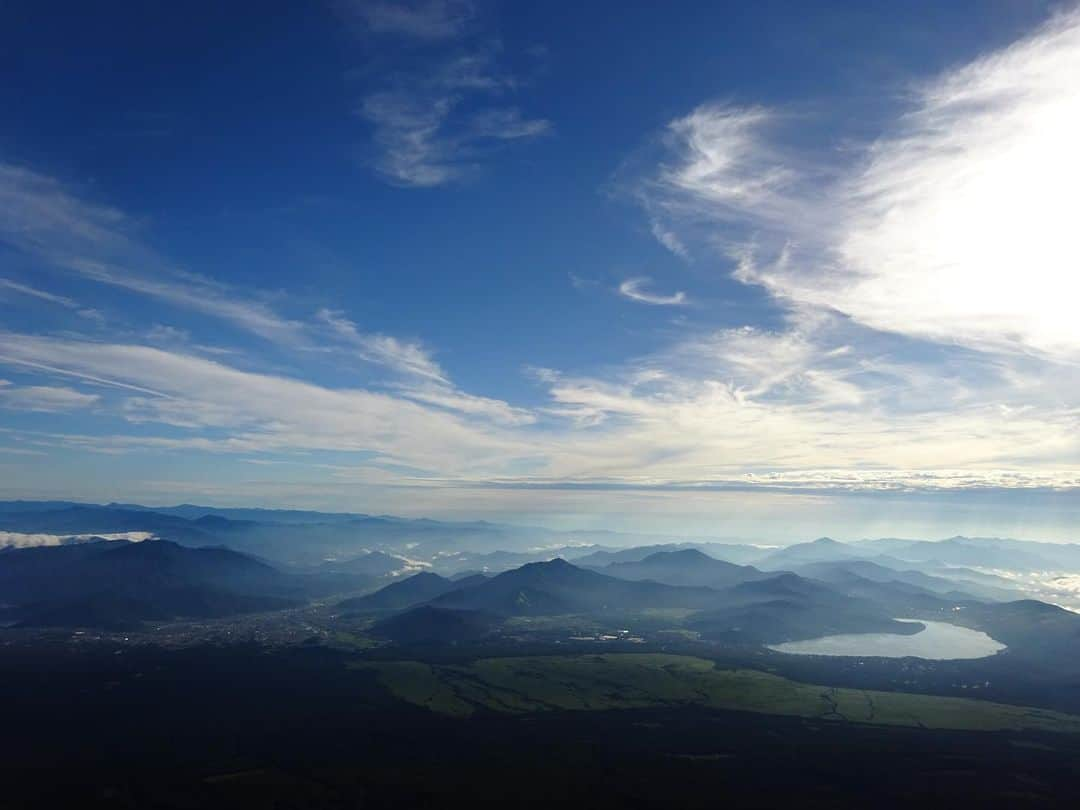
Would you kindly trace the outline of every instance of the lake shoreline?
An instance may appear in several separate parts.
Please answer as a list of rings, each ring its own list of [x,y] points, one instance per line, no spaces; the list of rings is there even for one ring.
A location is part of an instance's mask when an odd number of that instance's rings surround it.
[[[990,657],[1006,649],[1005,645],[983,632],[947,623],[920,619],[896,618],[895,621],[922,625],[923,629],[910,634],[872,633],[839,634],[812,639],[766,645],[769,650],[786,654],[837,657],[873,657],[896,658],[914,657],[929,660],[967,660]]]

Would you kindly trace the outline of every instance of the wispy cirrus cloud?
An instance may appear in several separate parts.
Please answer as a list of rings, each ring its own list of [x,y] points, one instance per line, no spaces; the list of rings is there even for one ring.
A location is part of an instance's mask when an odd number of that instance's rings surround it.
[[[1068,144],[1080,140],[1080,12],[1058,16],[1014,45],[919,85],[903,103],[907,110],[866,147],[817,152],[793,146],[787,130],[797,118],[783,111],[709,103],[672,122],[662,137],[664,154],[635,186],[658,241],[676,253],[727,258],[737,280],[766,289],[786,318],[779,330],[729,329],[689,338],[643,366],[665,371],[645,387],[629,381],[560,378],[551,389],[560,409],[600,432],[644,434],[666,453],[648,469],[653,477],[674,481],[680,469],[713,470],[679,486],[760,485],[807,491],[932,491],[989,488],[1075,489],[1080,443],[1070,434],[1080,427],[1080,411],[1070,405],[1079,390],[1080,330],[1072,312],[1080,256],[1063,194],[1080,180],[1080,154]],[[606,453],[592,448],[599,471]]]
[[[451,1],[414,4],[361,3],[358,7],[367,20],[370,33],[405,35],[426,42],[428,48],[414,55],[422,62],[388,73],[389,79],[367,90],[356,109],[356,114],[370,125],[374,156],[371,165],[389,184],[417,188],[441,186],[466,177],[500,144],[533,139],[549,133],[553,126],[547,119],[529,116],[507,98],[521,88],[522,80],[499,67],[499,41],[479,35],[468,36],[466,23],[475,20],[472,6]]]
[[[373,125],[373,141],[378,151],[375,166],[378,172],[392,183],[408,187],[428,187],[439,186],[458,178],[467,170],[452,143],[444,139],[444,126],[457,101],[451,96],[426,96],[411,90],[404,90],[376,92],[362,100],[360,115]]]
[[[382,383],[390,400],[406,406],[430,405],[433,413],[455,414],[505,425],[522,425],[536,421],[533,413],[502,401],[461,391],[422,343],[378,332],[365,332],[341,312],[322,307],[310,320],[285,317],[267,302],[200,275],[176,269],[131,235],[132,225],[124,213],[83,199],[56,181],[25,169],[0,172],[0,196],[11,202],[18,215],[0,213],[0,239],[22,251],[90,280],[154,299],[180,309],[210,316],[286,349],[360,361],[387,369],[394,377]],[[170,393],[171,388],[140,384],[123,375],[93,373],[94,364],[64,362],[64,351],[47,355],[57,362],[33,355],[0,351],[0,360],[20,369],[146,395],[128,398],[120,411],[132,422],[157,422],[178,427],[236,427],[235,412],[217,403]],[[99,399],[64,388],[37,387],[0,392],[0,399],[7,407],[56,412],[84,407]],[[192,343],[189,330],[155,325],[142,336],[149,343],[221,357],[224,350]],[[78,306],[72,299],[5,279],[0,288],[72,308]],[[72,353],[79,344],[68,342]]]
[[[407,187],[435,187],[460,179],[472,172],[494,143],[536,138],[551,131],[551,122],[541,118],[527,118],[517,107],[494,107],[474,113],[460,112],[469,91],[439,81],[421,80],[404,83],[400,87],[375,92],[364,98],[357,112],[373,126],[373,141],[378,150],[374,168],[390,183]]]
[[[322,307],[311,320],[286,317],[265,300],[200,275],[178,269],[134,237],[130,218],[117,209],[97,204],[71,192],[57,181],[26,169],[0,165],[0,198],[11,204],[7,211],[0,211],[0,240],[25,253],[86,279],[154,299],[170,306],[219,319],[233,327],[288,349],[350,355],[405,376],[449,387],[447,374],[420,343],[385,334],[363,332],[342,313]],[[43,300],[83,313],[88,312],[73,299],[7,279],[0,279],[0,289]],[[144,336],[152,343],[189,344],[189,331],[155,324]],[[462,404],[474,411],[477,405],[463,397]],[[199,347],[213,354],[222,350]]]
[[[301,321],[284,317],[268,304],[253,298],[243,296],[238,291],[203,276],[164,267],[155,276],[131,271],[128,266],[98,261],[92,258],[72,258],[64,266],[91,280],[157,299],[171,305],[220,319],[239,329],[284,346],[301,347],[308,343],[305,326]]]
[[[423,40],[439,40],[455,38],[463,34],[476,12],[473,4],[464,0],[397,0],[390,2],[383,0],[343,0],[338,5],[339,9],[350,18],[359,21],[373,34],[386,34]]]
[[[65,296],[59,295],[22,283],[14,281],[10,279],[0,278],[0,298],[5,290],[7,291],[53,304],[72,311],[84,318],[103,324],[104,318],[102,314],[93,308],[85,307],[73,299]]]
[[[494,401],[486,408],[436,401],[431,408],[408,390],[380,392],[359,388],[330,388],[283,375],[245,371],[216,360],[139,345],[0,333],[0,361],[18,367],[52,369],[140,394],[119,401],[121,415],[140,424],[156,423],[193,430],[191,437],[86,437],[83,446],[97,448],[175,447],[218,452],[255,452],[317,450],[371,454],[416,468],[463,472],[486,466],[500,467],[531,445],[524,439],[497,427],[498,420],[491,419]],[[203,430],[228,430],[228,436],[204,435]]]
[[[668,144],[680,152],[678,160],[661,166],[658,182],[688,195],[690,200],[700,199],[712,205],[710,214],[737,220],[747,217],[782,220],[787,212],[786,189],[794,184],[797,175],[786,155],[764,135],[778,125],[778,114],[760,107],[740,108],[727,105],[705,105],[669,124],[665,138]]]
[[[21,433],[27,452],[56,447],[97,452],[202,452],[289,463],[321,453],[354,453],[358,460],[336,482],[468,490],[695,491],[759,489],[805,492],[1042,488],[1078,489],[1080,458],[1079,378],[1065,318],[1075,245],[1066,241],[1060,194],[1047,178],[1073,179],[1076,159],[1056,138],[1073,133],[1075,17],[1063,17],[1016,46],[921,87],[908,109],[873,145],[857,153],[808,155],[783,142],[791,117],[765,108],[706,105],[673,122],[664,135],[667,151],[641,189],[655,237],[674,253],[694,259],[705,244],[737,262],[737,278],[770,291],[783,313],[774,324],[685,331],[669,347],[602,368],[536,373],[540,403],[527,406],[461,390],[424,342],[364,328],[336,309],[289,315],[289,305],[177,269],[145,245],[134,222],[117,210],[84,200],[56,181],[19,168],[1,172],[0,239],[82,277],[220,320],[308,359],[321,352],[346,368],[353,357],[391,372],[369,386],[331,384],[296,364],[253,371],[243,358],[193,356],[186,335],[163,331],[140,337],[0,334],[0,362],[23,373],[103,386],[91,410],[138,425],[138,429],[39,434]],[[474,142],[538,136],[544,129],[507,100],[519,83],[497,69],[496,51],[479,57],[467,46],[436,54],[429,77],[401,76],[371,93],[389,93],[375,118],[388,122],[385,155],[403,142],[413,149],[392,169],[413,185],[439,185],[459,178],[480,156]],[[685,306],[687,294],[628,278],[619,294],[646,305]],[[457,34],[420,37],[398,22],[396,34],[420,42],[463,42]],[[1026,266],[1029,290],[1011,272],[1025,257],[1046,262]],[[1042,325],[1034,318],[1052,294],[1060,299]],[[956,227],[939,233],[936,216]]]
[[[535,416],[526,409],[512,407],[504,401],[468,394],[454,386],[446,373],[422,345],[381,334],[363,334],[354,324],[340,313],[324,309],[317,315],[343,339],[355,348],[365,360],[390,368],[402,375],[403,380],[392,387],[395,391],[412,400],[468,415],[487,417],[501,424],[529,424],[535,421]]]
[[[71,298],[55,294],[7,279],[0,278],[0,290],[6,290],[52,303],[68,309],[80,309],[79,304]]]
[[[689,259],[690,255],[688,250],[682,240],[675,231],[665,226],[658,221],[654,219],[650,223],[650,229],[653,236],[666,248],[672,253],[684,259]]]
[[[7,380],[0,379],[0,406],[12,410],[28,411],[50,413],[76,410],[92,406],[101,400],[100,395],[88,394],[68,387],[46,386],[37,385],[31,386],[18,386]]]
[[[1006,376],[990,363],[948,371],[911,363],[889,362],[890,346],[877,346],[870,353],[813,334],[737,329],[700,337],[629,366],[620,376],[592,377],[547,374],[553,413],[578,425],[572,441],[554,443],[546,480],[634,484],[694,482],[699,486],[738,479],[749,485],[773,475],[793,481],[807,470],[847,470],[850,489],[881,487],[883,481],[932,489],[946,478],[924,472],[966,469],[971,482],[992,475],[1004,481],[1007,469],[1020,477],[1052,474],[1062,482],[1077,470],[1077,442],[1072,433],[1080,426],[1077,409],[1061,405],[1059,385],[1046,383],[1021,391],[1013,388]]]
[[[0,361],[24,369],[36,367],[113,386],[116,396],[98,405],[144,428],[131,434],[19,436],[28,450],[59,447],[110,453],[187,451],[259,457],[266,454],[355,453],[367,457],[356,465],[388,464],[382,483],[429,487],[696,489],[883,491],[1035,486],[1071,487],[1080,477],[1074,464],[1080,412],[1062,405],[1059,392],[1076,381],[1045,378],[1021,393],[988,361],[959,367],[951,380],[940,370],[890,360],[890,346],[851,347],[842,321],[832,331],[793,324],[790,330],[725,329],[672,347],[600,377],[573,376],[551,371],[536,374],[551,403],[537,414],[436,383],[417,381],[383,392],[354,388],[332,388],[289,376],[246,371],[214,360],[144,346],[14,334],[0,334]],[[153,425],[185,430],[183,435],[153,432]]]
[[[1057,16],[1026,38],[914,88],[904,113],[864,150],[809,154],[791,149],[782,139],[787,118],[779,111],[708,104],[671,123],[667,135],[668,156],[639,190],[651,217],[681,240],[716,246],[737,261],[736,279],[766,288],[782,303],[840,311],[868,328],[989,351],[1030,351],[1074,360],[1080,356],[1080,327],[1071,304],[1080,292],[1074,268],[1080,264],[1080,248],[1073,235],[1068,189],[1080,183],[1080,82],[1080,11]]]
[[[266,302],[242,296],[230,287],[175,267],[137,238],[136,225],[121,210],[86,199],[55,179],[22,167],[0,164],[0,241],[63,270],[109,286],[152,297],[169,304],[222,319],[236,327],[277,343],[294,344],[303,341],[304,328],[299,322],[279,315]],[[78,306],[72,299],[35,289],[39,296],[72,309]],[[19,289],[9,288],[28,295],[30,288],[21,284]]]
[[[551,122],[545,119],[527,118],[520,109],[513,107],[482,110],[467,119],[467,132],[470,139],[492,139],[506,141],[533,138],[549,133],[552,128]]]
[[[537,417],[530,409],[513,406],[503,400],[470,394],[450,385],[428,384],[397,385],[397,390],[405,397],[414,401],[470,416],[481,417],[500,425],[517,426],[531,425],[537,422]]]
[[[355,348],[363,359],[398,370],[403,373],[440,383],[448,383],[446,374],[425,348],[418,343],[405,341],[387,335],[362,333],[355,324],[340,312],[324,308],[317,313],[317,318],[325,324],[340,338]]]
[[[681,306],[688,303],[688,299],[684,291],[677,291],[667,295],[648,291],[647,287],[652,281],[647,277],[637,277],[623,281],[618,288],[618,293],[623,297],[636,302],[657,306]]]
[[[1034,360],[957,360],[955,368],[898,360],[896,344],[877,346],[852,320],[823,314],[817,307],[792,308],[786,329],[733,328],[688,338],[662,352],[601,376],[539,375],[550,402],[538,410],[460,391],[422,343],[362,331],[342,313],[324,309],[311,323],[283,318],[263,303],[251,310],[226,287],[164,268],[162,279],[140,275],[121,281],[127,289],[222,319],[287,344],[301,335],[307,347],[349,354],[392,370],[399,378],[385,390],[334,389],[280,374],[255,373],[215,360],[128,343],[9,334],[0,338],[0,361],[25,373],[84,380],[114,393],[92,404],[147,428],[156,425],[190,431],[190,435],[116,435],[48,440],[103,453],[169,449],[242,454],[329,451],[365,453],[446,481],[536,487],[569,486],[732,486],[764,481],[787,487],[807,470],[872,470],[842,484],[851,489],[899,486],[906,481],[933,488],[947,477],[926,475],[928,470],[968,468],[976,480],[1003,480],[1002,469],[1066,480],[1080,430],[1078,412],[1061,404],[1078,381],[1063,367],[1048,375]],[[108,284],[100,273],[121,273],[120,265],[102,266],[80,255],[133,243],[111,214],[104,230],[89,203],[90,227],[78,227],[78,199],[51,182],[38,185],[62,194],[66,219],[94,238],[63,243],[63,265]],[[194,298],[211,292],[226,303],[207,310]],[[53,392],[52,407],[89,402]],[[45,233],[20,233],[30,246],[45,240]],[[671,300],[678,298],[631,286],[631,292]],[[264,315],[288,328],[266,330]],[[155,336],[175,345],[175,331]],[[48,211],[47,197],[31,196]]]

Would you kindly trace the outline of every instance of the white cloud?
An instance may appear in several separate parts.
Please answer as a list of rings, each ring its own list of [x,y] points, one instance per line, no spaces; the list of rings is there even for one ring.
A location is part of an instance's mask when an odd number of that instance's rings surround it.
[[[495,401],[472,398],[446,387],[440,407],[424,407],[422,390],[390,394],[360,389],[332,389],[288,377],[243,371],[209,359],[138,345],[97,343],[66,339],[0,333],[0,359],[9,363],[52,369],[158,395],[129,398],[122,411],[129,419],[143,423],[154,422],[189,428],[227,428],[227,438],[196,436],[180,439],[161,437],[85,437],[81,445],[105,450],[132,447],[168,447],[230,452],[315,449],[373,453],[419,469],[435,467],[459,472],[486,465],[500,467],[508,456],[517,456],[532,444],[525,438],[507,433],[492,424],[499,408]],[[509,422],[518,412],[501,403]]]
[[[445,372],[421,345],[380,334],[365,334],[360,332],[355,325],[340,313],[324,309],[317,316],[336,332],[338,336],[356,348],[363,360],[387,367],[404,376],[406,381],[395,386],[395,390],[412,400],[469,415],[485,416],[503,424],[530,424],[536,418],[526,410],[513,407],[502,401],[468,394],[454,387]]]
[[[263,302],[244,299],[228,287],[201,276],[176,269],[130,235],[135,228],[126,216],[116,209],[82,199],[54,179],[21,167],[0,164],[0,240],[27,254],[97,282],[152,297],[178,307],[216,317],[269,340],[288,346],[304,342],[303,325],[279,315]],[[70,299],[9,282],[5,287],[76,309],[78,304]],[[100,319],[100,314],[92,310],[79,310],[86,318]]]
[[[524,138],[531,138],[546,134],[552,130],[551,122],[544,119],[528,119],[518,108],[494,108],[475,113],[469,122],[470,134],[476,138],[490,138],[500,140],[512,140]]]
[[[78,302],[68,297],[56,294],[25,284],[8,279],[0,278],[0,290],[7,290],[11,292],[45,301],[75,312],[79,316],[95,322],[98,326],[104,326],[105,318],[98,310],[84,307]]]
[[[723,330],[684,342],[600,379],[537,371],[552,403],[541,416],[433,382],[405,383],[393,393],[328,388],[288,377],[244,371],[206,359],[146,347],[0,334],[0,356],[163,394],[125,398],[118,413],[145,426],[137,435],[18,434],[23,449],[67,448],[113,453],[151,451],[224,453],[249,457],[329,451],[374,454],[364,465],[383,465],[378,486],[426,487],[699,489],[736,488],[849,491],[968,489],[994,487],[1075,487],[1080,480],[1080,411],[1061,405],[1057,385],[1071,386],[1076,380],[1044,380],[1020,393],[989,364],[963,370],[982,382],[978,398],[940,370],[890,361],[890,345],[852,346],[843,323],[809,332],[797,321],[787,331]],[[155,435],[154,423],[188,430],[184,435]]]
[[[1074,489],[1078,482],[1080,411],[1073,404],[1080,386],[1080,322],[1074,316],[1080,255],[1066,190],[1080,182],[1080,12],[1057,18],[1019,44],[943,76],[914,94],[910,111],[869,148],[815,155],[783,142],[792,117],[762,108],[706,105],[671,123],[663,142],[668,154],[636,188],[657,239],[670,249],[718,251],[735,263],[734,278],[769,290],[787,315],[777,332],[743,327],[690,338],[624,371],[623,380],[560,377],[551,386],[558,410],[598,435],[590,450],[593,475],[627,483],[636,458],[642,485],[775,487],[798,490],[858,491],[1005,488]],[[633,373],[658,368],[667,374],[645,390],[632,381]],[[552,467],[580,477],[581,471],[560,461]]]
[[[195,274],[164,270],[154,277],[134,273],[122,266],[99,261],[92,258],[71,258],[64,266],[90,279],[164,301],[172,305],[218,318],[239,328],[273,342],[288,346],[302,346],[307,342],[302,323],[282,316],[264,303],[240,297],[231,288]]]
[[[690,338],[604,377],[574,377],[548,372],[541,378],[549,387],[554,414],[574,421],[576,429],[554,439],[546,478],[628,484],[752,482],[750,474],[773,473],[793,480],[806,470],[849,470],[853,488],[876,488],[881,480],[928,488],[945,486],[943,476],[927,478],[922,473],[941,469],[966,470],[973,480],[1008,479],[1000,471],[1011,470],[1020,478],[1068,480],[1080,460],[1080,411],[1063,403],[1063,395],[1080,385],[1080,374],[1066,367],[1030,380],[1030,359],[1009,366],[996,358],[961,357],[954,365],[895,358],[902,341],[888,336],[860,342],[866,333],[843,319],[794,316],[777,332],[751,328],[729,329]]]
[[[122,213],[78,198],[52,179],[26,170],[0,165],[0,200],[9,201],[12,211],[0,211],[0,240],[88,279],[162,301],[178,308],[210,316],[288,349],[335,351],[337,347],[320,345],[315,338],[329,336],[355,350],[366,361],[390,367],[399,372],[446,382],[445,374],[421,345],[386,334],[361,334],[342,314],[323,309],[317,313],[317,324],[286,318],[267,303],[206,277],[174,268],[126,233],[131,227]],[[101,324],[103,320],[97,311],[84,309],[74,300],[6,279],[0,279],[0,288],[59,304]],[[154,343],[189,344],[190,333],[177,327],[154,325],[144,337]],[[218,347],[196,346],[206,353],[221,353]]]
[[[438,40],[455,38],[462,34],[475,13],[472,3],[461,0],[396,0],[392,2],[365,0],[348,0],[342,4],[343,10],[359,18],[373,33],[395,35],[423,40]]]
[[[145,333],[145,339],[153,343],[161,343],[171,345],[183,345],[190,342],[191,336],[189,331],[174,326],[156,323]]]
[[[671,157],[642,190],[648,211],[681,237],[708,238],[740,261],[736,278],[765,287],[784,302],[840,311],[868,328],[995,352],[1027,351],[1064,359],[1080,359],[1080,325],[1074,303],[1080,295],[1080,242],[1076,241],[1071,191],[1080,180],[1080,12],[1058,17],[1019,43],[943,75],[915,91],[910,110],[864,153],[848,151],[846,168],[831,154],[819,160],[784,147],[777,134],[785,121],[773,111],[705,105],[670,126]]]
[[[341,339],[355,347],[364,360],[386,366],[404,374],[411,375],[442,383],[448,382],[445,372],[421,345],[381,334],[362,334],[353,322],[347,319],[342,313],[324,308],[317,313],[317,318],[324,323]]]
[[[421,83],[412,85],[454,94],[475,93],[485,93],[493,97],[519,88],[519,80],[498,67],[498,56],[501,48],[497,43],[477,46],[473,49],[463,52],[457,52],[443,61],[437,62]]]
[[[52,303],[68,309],[78,310],[80,306],[75,300],[58,295],[7,279],[0,278],[0,289],[5,289],[16,293]]]
[[[653,220],[650,224],[650,229],[654,237],[666,248],[672,253],[684,259],[689,259],[689,252],[677,234],[672,230],[663,226],[660,222]]]
[[[375,170],[390,184],[417,188],[441,186],[466,177],[501,143],[528,140],[550,133],[552,125],[547,119],[530,117],[501,98],[518,90],[522,82],[498,67],[499,42],[474,42],[447,53],[444,49],[431,56],[423,71],[393,72],[389,80],[371,88],[358,105],[356,113],[371,125]],[[448,13],[456,4],[432,3],[398,9],[411,20],[415,11]],[[380,3],[368,8],[384,10]],[[440,25],[431,29],[448,30]]]
[[[119,230],[127,221],[122,213],[110,207],[89,204],[73,195],[54,179],[22,167],[0,163],[0,234],[6,242],[30,254],[51,256],[59,260],[66,256],[82,253],[90,244],[98,249],[117,249],[127,242]]]
[[[92,406],[100,401],[100,395],[87,394],[68,387],[44,386],[16,386],[5,380],[0,380],[0,406],[12,410],[43,412],[60,412],[76,410]]]
[[[686,117],[673,121],[668,128],[669,141],[683,150],[679,162],[662,168],[661,180],[672,187],[725,209],[732,216],[741,217],[748,211],[759,217],[779,215],[784,207],[782,192],[796,177],[780,153],[762,134],[776,124],[776,114],[761,108],[744,109],[717,105],[708,105],[699,108]]]
[[[457,100],[451,96],[432,98],[401,91],[386,91],[373,94],[364,99],[359,113],[374,126],[373,139],[378,149],[376,168],[384,177],[396,184],[409,187],[429,187],[442,185],[459,177],[467,169],[453,149],[453,144],[443,139],[442,129]]]
[[[514,407],[501,400],[468,394],[448,385],[427,384],[399,387],[402,395],[413,400],[464,414],[486,417],[497,423],[507,425],[528,425],[536,422],[536,417],[526,409]]]
[[[373,125],[373,139],[378,151],[375,167],[384,178],[394,184],[409,187],[429,187],[440,186],[461,178],[473,170],[477,160],[486,153],[484,142],[492,140],[507,141],[534,138],[549,132],[552,126],[548,120],[526,118],[516,108],[490,108],[462,118],[456,112],[463,99],[461,95],[444,87],[418,86],[373,93],[364,99],[358,112]]]
[[[438,408],[506,424],[523,424],[534,420],[531,414],[501,401],[468,394],[457,389],[427,349],[419,343],[380,333],[363,333],[341,313],[323,308],[310,323],[285,318],[265,303],[240,296],[234,289],[197,275],[172,269],[145,247],[127,237],[126,218],[119,212],[82,201],[52,180],[25,170],[0,171],[0,194],[18,206],[19,214],[13,219],[0,214],[0,239],[98,282],[122,288],[219,319],[285,347],[343,357],[349,354],[366,362],[386,367],[409,382],[394,384],[406,402],[428,403]],[[70,365],[62,352],[51,356],[55,362],[31,355],[5,352],[0,359],[22,367],[148,395],[131,399],[123,410],[130,421],[158,421],[176,426],[227,425],[231,417],[218,404],[193,401],[167,387],[145,386],[122,374],[96,375],[93,364]],[[8,407],[61,410],[91,403],[58,389],[7,393]],[[155,324],[143,337],[158,344],[221,355],[221,349],[192,344],[188,330]],[[0,287],[75,309],[78,302],[4,279]],[[138,260],[156,272],[128,270],[122,259]]]
[[[112,533],[97,535],[63,535],[32,533],[24,533],[0,531],[0,548],[28,548],[46,546],[56,546],[84,542],[97,539],[112,540],[126,540],[130,542],[140,542],[152,539],[156,536],[151,533],[139,531]]]
[[[650,283],[650,279],[646,277],[638,277],[625,280],[618,287],[619,294],[631,300],[641,303],[662,306],[678,306],[685,305],[688,301],[686,294],[681,290],[668,295],[650,292],[644,288]]]
[[[105,315],[89,307],[83,307],[79,301],[41,289],[9,279],[0,279],[0,292],[5,290],[20,295],[52,303],[59,307],[70,310],[88,321],[92,321],[99,326],[105,326]]]
[[[868,167],[848,184],[854,205],[833,248],[844,271],[827,293],[835,305],[871,327],[982,347],[1032,350],[1080,358],[1080,325],[1074,305],[1080,297],[1080,242],[1076,241],[1074,189],[1080,184],[1080,16],[1075,13],[1015,46],[949,74],[922,91],[917,108],[903,123],[898,133],[875,145]],[[777,278],[785,293],[807,298],[806,282]]]

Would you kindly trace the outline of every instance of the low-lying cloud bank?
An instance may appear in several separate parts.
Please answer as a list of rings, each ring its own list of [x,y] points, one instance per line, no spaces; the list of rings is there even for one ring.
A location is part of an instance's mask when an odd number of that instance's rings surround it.
[[[140,542],[155,539],[155,535],[151,532],[139,531],[122,532],[118,533],[62,535],[35,533],[24,533],[0,531],[0,548],[24,548],[67,545],[100,540],[126,540],[130,542]]]

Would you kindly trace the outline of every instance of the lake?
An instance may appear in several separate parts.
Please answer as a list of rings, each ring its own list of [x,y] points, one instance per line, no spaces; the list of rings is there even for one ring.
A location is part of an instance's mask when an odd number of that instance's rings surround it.
[[[913,635],[902,635],[886,633],[843,634],[767,646],[773,651],[799,655],[851,656],[862,657],[915,657],[934,660],[976,659],[991,656],[1007,647],[983,632],[943,622],[897,618],[897,621],[922,623],[926,629]]]

